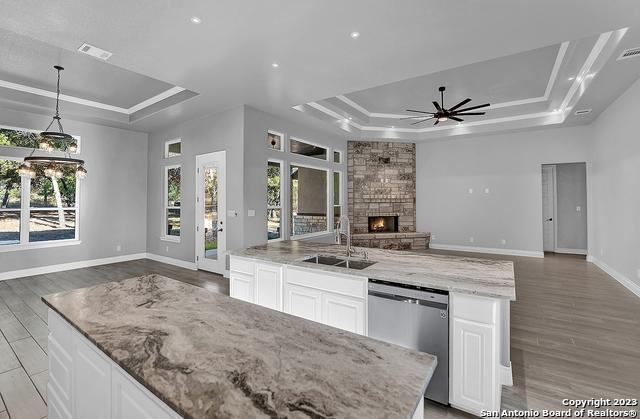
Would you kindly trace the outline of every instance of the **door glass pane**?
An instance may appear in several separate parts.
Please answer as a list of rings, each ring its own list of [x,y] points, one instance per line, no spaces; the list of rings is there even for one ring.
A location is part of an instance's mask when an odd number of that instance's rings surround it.
[[[0,211],[0,246],[4,245],[19,244],[20,242],[20,211]]]
[[[302,167],[291,165],[290,177],[291,181],[290,185],[291,197],[291,213],[290,220],[291,234],[295,236],[305,234],[313,233],[327,230],[327,172],[323,170]]]
[[[204,198],[204,249],[204,258],[211,259],[217,260],[218,256],[218,243],[217,230],[220,226],[218,224],[218,171],[216,167],[204,167],[203,172],[204,186],[203,184]]]
[[[75,210],[48,210],[30,211],[29,230],[29,242],[33,242],[57,240],[67,240],[75,238],[76,213]]]
[[[277,208],[267,209],[268,238],[268,240],[278,239],[281,238],[281,209]]]

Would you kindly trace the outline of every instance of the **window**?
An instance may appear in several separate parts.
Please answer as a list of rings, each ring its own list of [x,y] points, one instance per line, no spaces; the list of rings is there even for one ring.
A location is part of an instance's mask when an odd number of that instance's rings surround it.
[[[333,154],[333,159],[334,163],[341,163],[342,161],[342,152],[340,151],[334,151]]]
[[[38,148],[39,144],[39,136],[37,133],[27,130],[4,128],[0,127],[0,146],[24,148]],[[53,151],[68,151],[73,154],[79,153],[80,139],[79,137],[74,136],[76,143],[74,147],[72,147],[68,150],[66,150],[66,143],[62,140],[51,140],[54,148]]]
[[[338,221],[342,214],[342,198],[341,187],[342,173],[334,170],[333,175],[333,193],[334,225]]]
[[[165,167],[164,199],[163,232],[162,239],[173,241],[180,241],[181,214],[180,212],[181,196],[181,167],[177,165]]]
[[[270,148],[274,150],[282,151],[282,146],[283,134],[271,131],[268,131],[267,137],[269,149]]]
[[[307,156],[313,158],[324,160],[327,160],[327,148],[319,146],[296,139],[290,139],[290,152],[295,154]]]
[[[282,222],[281,218],[282,212],[282,162],[268,161],[267,170],[267,236],[268,240],[273,240],[282,238]]]
[[[319,169],[311,168],[295,165],[291,165],[290,172],[290,220],[289,218],[291,236],[296,236],[327,231],[327,171]]]
[[[77,187],[75,171],[75,167],[63,167],[63,176],[59,179],[55,177],[51,178],[44,175],[44,168],[40,166],[36,170],[36,176],[29,181],[21,179],[17,171],[21,161],[5,158],[0,158],[0,247],[8,245],[26,245],[39,242],[51,242],[77,239]]]
[[[165,158],[167,158],[176,157],[181,155],[181,139],[177,139],[173,140],[170,140],[166,142],[165,143],[165,149],[164,154],[165,152]]]

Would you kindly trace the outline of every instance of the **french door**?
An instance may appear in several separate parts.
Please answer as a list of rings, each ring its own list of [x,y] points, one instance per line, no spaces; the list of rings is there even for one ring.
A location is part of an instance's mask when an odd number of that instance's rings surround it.
[[[227,231],[226,214],[226,157],[225,150],[196,156],[196,268],[225,275],[226,267],[226,235]]]

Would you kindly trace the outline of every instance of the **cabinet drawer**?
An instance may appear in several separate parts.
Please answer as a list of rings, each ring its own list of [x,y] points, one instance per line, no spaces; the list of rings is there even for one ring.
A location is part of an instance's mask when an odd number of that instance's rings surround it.
[[[497,306],[498,300],[489,298],[455,293],[450,293],[450,309],[452,317],[471,321],[478,323],[495,325],[497,320]]]
[[[287,283],[295,284],[320,290],[350,296],[361,298],[365,298],[367,291],[367,286],[368,280],[365,278],[343,275],[339,275],[328,272],[315,270],[308,270],[295,267],[287,267],[285,277]]]
[[[233,256],[231,256],[230,261],[230,271],[234,271],[250,275],[255,275],[255,262],[249,260],[243,259]]]

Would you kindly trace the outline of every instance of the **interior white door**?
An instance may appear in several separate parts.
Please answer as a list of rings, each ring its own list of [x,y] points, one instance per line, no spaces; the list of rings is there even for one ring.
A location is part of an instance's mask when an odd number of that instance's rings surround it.
[[[542,165],[542,199],[543,209],[542,213],[543,217],[543,250],[547,252],[554,252],[556,247],[555,222],[555,166],[551,165]]]
[[[226,214],[226,151],[220,151],[196,156],[196,262],[197,268],[225,275],[226,265],[226,235],[227,231]]]

